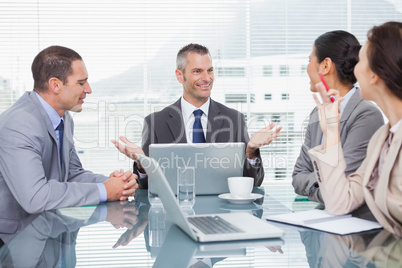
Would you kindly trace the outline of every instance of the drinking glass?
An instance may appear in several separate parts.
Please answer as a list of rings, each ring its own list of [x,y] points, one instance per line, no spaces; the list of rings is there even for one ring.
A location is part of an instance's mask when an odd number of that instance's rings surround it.
[[[177,187],[177,196],[180,206],[185,207],[191,207],[194,205],[195,201],[195,169],[194,167],[190,167],[186,166],[188,167],[178,167],[177,174],[178,178]]]

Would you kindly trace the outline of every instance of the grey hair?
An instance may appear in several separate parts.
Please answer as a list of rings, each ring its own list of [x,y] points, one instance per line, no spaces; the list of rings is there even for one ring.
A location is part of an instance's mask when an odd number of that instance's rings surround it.
[[[211,56],[208,49],[204,46],[197,44],[189,43],[191,44],[189,44],[185,46],[178,52],[176,60],[176,68],[183,72],[184,72],[185,69],[188,61],[187,60],[187,55],[191,52],[201,55],[203,55],[208,54],[210,58]]]

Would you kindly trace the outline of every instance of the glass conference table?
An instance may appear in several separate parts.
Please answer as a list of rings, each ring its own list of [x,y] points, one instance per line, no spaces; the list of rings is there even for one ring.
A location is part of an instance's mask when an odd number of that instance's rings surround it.
[[[289,225],[277,225],[285,230],[285,235],[279,239],[271,239],[218,243],[196,243],[172,223],[162,206],[151,206],[147,197],[147,190],[138,190],[135,202],[109,202],[96,206],[62,209],[24,217],[17,225],[1,235],[3,241],[0,250],[0,267],[400,267],[402,259],[402,240],[383,230],[343,236],[335,235]],[[246,205],[234,205],[215,196],[197,196],[193,210],[185,212],[198,214],[247,212],[263,219],[268,215],[311,209],[317,207],[317,203],[300,199],[295,195],[291,186],[276,185],[263,188],[255,188],[254,192],[264,193],[264,197]]]

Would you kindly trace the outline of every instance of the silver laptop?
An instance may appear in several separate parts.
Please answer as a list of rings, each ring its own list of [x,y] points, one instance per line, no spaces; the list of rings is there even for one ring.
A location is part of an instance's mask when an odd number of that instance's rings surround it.
[[[269,238],[275,238],[283,236],[284,231],[277,227],[248,213],[232,213],[186,216],[183,213],[169,184],[165,177],[164,173],[155,159],[141,155],[137,155],[148,176],[148,180],[154,180],[155,190],[162,202],[166,211],[174,223],[179,226],[182,230],[194,240],[201,242],[227,241]],[[223,231],[218,229],[224,228]],[[218,228],[214,228],[218,225]]]
[[[191,166],[195,167],[195,189],[196,195],[206,195],[227,193],[229,192],[227,180],[228,177],[235,177],[243,175],[243,169],[245,154],[245,144],[240,142],[238,143],[207,143],[187,144],[183,143],[165,144],[151,144],[149,148],[149,156],[157,160],[164,172],[169,184],[176,193],[177,186],[177,167]]]

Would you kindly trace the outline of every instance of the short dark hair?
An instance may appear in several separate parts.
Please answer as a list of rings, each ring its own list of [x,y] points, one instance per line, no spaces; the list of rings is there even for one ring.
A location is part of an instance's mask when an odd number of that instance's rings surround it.
[[[316,39],[314,43],[315,51],[319,63],[323,61],[327,57],[331,59],[335,66],[337,72],[337,76],[340,82],[344,84],[354,84],[357,80],[354,74],[354,68],[358,61],[358,56],[361,46],[359,42],[356,37],[352,34],[348,32],[340,30],[324,33]]]
[[[71,49],[65,47],[59,46],[50,46],[39,53],[34,59],[31,68],[32,73],[34,81],[34,90],[38,92],[44,92],[48,90],[47,84],[50,78],[54,77],[59,79],[65,84],[69,75],[73,73],[72,66],[72,62],[76,60],[82,60],[82,57],[78,53]]]
[[[208,54],[211,58],[211,56],[208,49],[204,46],[197,44],[189,43],[191,44],[189,44],[185,46],[178,52],[176,60],[176,68],[184,72],[185,68],[187,64],[187,55],[191,52],[201,55],[203,55]]]
[[[388,89],[397,97],[402,101],[402,23],[400,22],[390,21],[378,26],[374,26],[367,34],[368,40],[367,54],[370,68],[376,74],[384,81]]]

